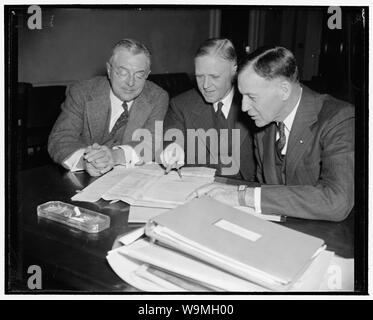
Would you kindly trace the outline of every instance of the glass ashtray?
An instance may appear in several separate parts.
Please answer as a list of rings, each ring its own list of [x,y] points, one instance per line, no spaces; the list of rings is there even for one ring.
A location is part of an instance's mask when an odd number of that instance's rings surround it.
[[[40,217],[52,220],[89,233],[97,233],[108,228],[110,225],[110,217],[99,213],[94,211],[83,208],[59,201],[52,201],[41,204],[37,208],[37,215]]]

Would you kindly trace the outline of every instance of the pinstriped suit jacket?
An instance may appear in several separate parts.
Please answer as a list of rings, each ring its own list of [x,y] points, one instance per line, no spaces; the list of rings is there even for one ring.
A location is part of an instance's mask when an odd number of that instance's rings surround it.
[[[48,150],[51,156],[56,162],[61,163],[74,152],[80,148],[84,148],[96,142],[102,144],[107,140],[108,134],[108,117],[110,117],[111,108],[110,99],[110,83],[106,77],[96,77],[89,80],[79,82],[69,88],[66,99],[62,106],[62,111],[57,120],[51,132],[48,142]],[[146,81],[143,91],[134,101],[130,111],[129,120],[124,132],[122,131],[115,144],[120,145],[128,144],[134,146],[140,142],[132,140],[133,133],[139,128],[149,129],[153,137],[153,145],[155,132],[154,124],[156,120],[163,120],[168,107],[169,98],[167,92],[162,89],[150,81]]]
[[[258,166],[257,171],[257,179],[262,183],[261,200],[262,213],[279,213],[285,215],[309,219],[315,219],[337,221],[343,220],[350,212],[354,204],[354,128],[355,122],[354,107],[347,103],[336,99],[328,95],[320,95],[303,86],[303,92],[290,134],[286,156],[285,171],[286,185],[279,185],[275,167],[275,124],[271,123],[258,132],[254,137],[255,151]]]

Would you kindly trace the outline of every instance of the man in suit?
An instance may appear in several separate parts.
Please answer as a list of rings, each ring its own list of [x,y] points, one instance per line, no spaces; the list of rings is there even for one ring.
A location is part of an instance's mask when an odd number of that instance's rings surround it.
[[[150,81],[146,80],[150,72],[151,57],[149,51],[143,44],[131,39],[123,39],[113,47],[112,54],[107,64],[107,77],[98,77],[77,83],[70,88],[60,114],[49,136],[48,149],[51,156],[54,160],[72,171],[85,169],[91,176],[98,176],[110,170],[113,166],[118,164],[131,166],[141,161],[138,147],[146,148],[145,154],[154,156],[153,150],[155,137],[155,121],[162,121],[168,107],[168,94],[162,89]],[[152,141],[139,142],[141,135],[139,128],[147,130],[151,133]]]
[[[257,188],[224,186],[213,184],[195,191],[194,197],[205,194],[232,205],[247,205],[264,214],[273,213],[302,218],[336,221],[340,221],[347,217],[354,204],[354,106],[327,95],[320,95],[301,85],[298,80],[298,70],[294,56],[289,50],[281,47],[273,48],[259,50],[249,55],[244,62],[238,77],[238,88],[243,95],[242,110],[247,112],[261,130],[256,133],[254,140],[257,163],[257,177],[262,186]]]
[[[199,91],[195,89],[190,90],[172,99],[164,123],[166,147],[161,155],[161,159],[167,170],[184,165],[210,166],[217,169],[217,174],[243,179],[251,181],[255,178],[255,170],[250,122],[253,123],[248,116],[240,110],[241,96],[234,86],[237,68],[237,58],[233,44],[228,39],[213,39],[206,40],[199,48],[195,56],[195,75]],[[172,134],[167,135],[167,131],[172,132],[179,131],[182,138],[178,140],[175,133],[176,139],[174,143],[169,144],[168,139]]]

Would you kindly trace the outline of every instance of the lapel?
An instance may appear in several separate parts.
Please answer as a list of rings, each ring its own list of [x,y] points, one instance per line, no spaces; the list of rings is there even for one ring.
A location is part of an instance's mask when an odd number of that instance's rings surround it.
[[[232,144],[232,150],[233,160],[238,168],[241,168],[240,153],[241,147],[246,138],[248,134],[248,121],[250,121],[248,115],[241,110],[241,104],[242,96],[238,92],[235,88],[235,93],[229,113],[228,117],[233,120],[233,129],[239,129],[240,137],[240,144]]]
[[[88,125],[93,142],[99,142],[103,141],[107,130],[107,119],[110,114],[111,110],[110,97],[110,86],[109,81],[105,78],[101,78],[97,83],[97,84],[89,95],[87,95],[87,113]]]
[[[264,174],[266,183],[271,184],[279,184],[283,183],[278,179],[277,171],[276,170],[275,147],[276,127],[276,123],[270,123],[265,130],[263,135],[262,142],[263,142],[262,149],[263,168],[264,168],[263,172]]]
[[[249,132],[248,128],[250,120],[250,118],[247,114],[247,113],[242,112],[241,108],[242,96],[238,93],[236,88],[234,97],[229,114],[229,117],[232,117],[234,125],[233,128],[238,129],[240,129],[240,144],[241,146]]]
[[[207,131],[209,129],[214,127],[214,122],[212,116],[211,107],[212,109],[212,104],[207,103],[202,100],[201,101],[194,103],[194,105],[191,114],[191,121],[193,124],[194,128],[201,128]]]
[[[308,149],[309,145],[313,140],[313,134],[310,127],[317,121],[318,111],[323,100],[316,98],[312,91],[305,87],[303,87],[302,97],[291,129],[286,154],[286,180],[291,181],[293,175],[298,162],[303,156],[305,151]]]
[[[129,117],[128,123],[123,135],[123,143],[127,143],[132,141],[132,135],[135,130],[142,127],[145,122],[148,118],[152,110],[152,107],[149,101],[148,96],[149,87],[148,88],[147,82],[142,92],[134,101],[131,107]]]
[[[206,132],[215,126],[214,121],[212,117],[212,111],[211,113],[212,104],[206,103],[202,95],[200,100],[194,102],[193,108],[191,114],[191,120],[193,127],[197,129],[201,128]],[[206,143],[205,135],[198,134],[200,141],[202,141],[205,146],[208,153],[212,155],[212,158],[216,161],[218,161],[217,155],[210,152],[210,147]]]

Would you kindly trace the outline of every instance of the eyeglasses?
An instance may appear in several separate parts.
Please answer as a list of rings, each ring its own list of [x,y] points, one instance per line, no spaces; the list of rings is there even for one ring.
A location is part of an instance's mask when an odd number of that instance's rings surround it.
[[[131,74],[127,69],[123,68],[118,68],[111,64],[110,65],[113,69],[118,78],[122,80],[126,80],[126,79],[134,77],[137,80],[145,80],[147,77],[150,71],[138,71],[131,75]]]

